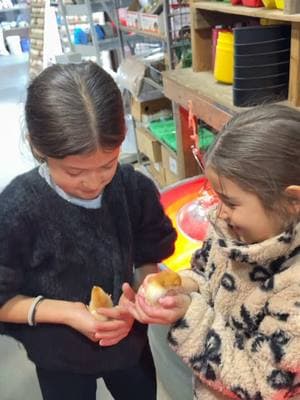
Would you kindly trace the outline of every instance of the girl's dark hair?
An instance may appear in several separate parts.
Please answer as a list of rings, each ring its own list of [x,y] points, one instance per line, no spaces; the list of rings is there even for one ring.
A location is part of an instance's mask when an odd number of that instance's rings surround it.
[[[284,211],[284,204],[286,204],[287,196],[284,190],[291,185],[300,185],[300,113],[292,108],[276,105],[264,105],[241,113],[233,117],[217,137],[216,141],[207,153],[205,159],[206,167],[212,167],[218,175],[230,179],[245,190],[255,193],[260,199],[266,209]]]
[[[25,115],[30,144],[34,154],[40,160],[48,157],[63,158],[69,155],[85,154],[100,148],[109,150],[120,146],[125,136],[125,124],[123,106],[121,94],[117,86],[111,76],[95,63],[91,62],[84,62],[79,64],[54,65],[49,67],[33,80],[28,89],[25,110]]]

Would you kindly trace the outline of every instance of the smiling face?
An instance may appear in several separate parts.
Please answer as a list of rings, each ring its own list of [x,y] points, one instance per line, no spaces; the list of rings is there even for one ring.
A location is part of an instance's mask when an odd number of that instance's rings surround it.
[[[93,153],[78,155],[74,155],[68,156],[62,159],[50,158],[52,157],[47,158],[47,162],[51,176],[55,183],[65,192],[70,195],[77,198],[88,200],[96,198],[111,181],[115,174],[118,163],[120,149],[119,147],[110,151],[99,149]]]
[[[237,238],[249,244],[253,243],[257,243],[278,235],[283,229],[283,224],[282,220],[277,213],[266,210],[263,206],[260,200],[254,193],[244,190],[231,180],[222,176],[218,176],[212,168],[207,168],[206,175],[217,195],[219,196],[220,202],[218,217],[225,221],[231,230]]]

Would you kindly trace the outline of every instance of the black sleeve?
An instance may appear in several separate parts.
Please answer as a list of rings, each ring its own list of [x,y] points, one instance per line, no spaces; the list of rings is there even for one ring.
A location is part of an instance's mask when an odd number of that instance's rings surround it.
[[[166,215],[160,202],[160,195],[153,181],[141,173],[133,170],[134,175],[134,184],[131,191],[127,190],[129,203],[131,206],[131,216],[133,228],[134,254],[134,261],[136,268],[146,263],[157,263],[171,255],[174,251],[177,234],[168,216]]]
[[[27,252],[30,233],[18,207],[18,203],[22,202],[22,196],[18,196],[18,190],[14,191],[14,183],[1,193],[0,198],[0,306],[1,306],[13,297],[20,293],[20,289],[22,285],[24,277],[24,269],[23,265],[26,257],[25,254]]]

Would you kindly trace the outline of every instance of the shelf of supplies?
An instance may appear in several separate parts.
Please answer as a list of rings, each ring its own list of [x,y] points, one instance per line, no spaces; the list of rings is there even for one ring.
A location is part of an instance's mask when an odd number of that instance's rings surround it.
[[[83,45],[81,44],[73,46],[75,47],[75,51],[81,54],[82,56],[87,57],[92,56],[96,56],[97,52],[97,51],[109,50],[113,50],[119,46],[119,39],[117,38],[111,38],[109,39],[105,39],[98,42],[98,50],[95,47],[91,44]]]
[[[191,68],[181,69],[163,72],[163,83],[165,96],[169,98],[187,110],[189,109],[189,103],[191,100],[193,112],[196,116],[215,129],[220,130],[223,126],[235,113],[244,110],[233,105],[232,86],[223,84],[216,83],[213,76],[212,72],[207,71],[203,72],[193,72]]]
[[[9,8],[1,9],[0,8],[0,13],[5,13],[10,12],[19,11],[19,12],[27,10],[29,11],[30,7],[26,5],[24,6],[18,6]]]
[[[192,102],[192,108],[194,115],[218,131],[231,119],[234,114],[244,111],[248,108],[244,108],[233,106],[233,96],[232,85],[223,84],[216,82],[211,71],[195,72],[190,68],[181,69],[163,72],[163,83],[165,96],[174,101],[185,109],[189,110],[189,102]],[[291,106],[287,100],[279,103],[281,104]]]
[[[29,35],[29,27],[15,27],[17,28],[12,28],[7,30],[3,30],[3,35],[5,38],[9,36],[18,35],[21,37],[28,37]]]
[[[160,33],[144,31],[139,29],[133,28],[130,27],[130,28],[123,26],[120,27],[120,28],[123,32],[130,33],[134,33],[138,35],[152,38],[162,40],[162,41],[166,40],[165,36],[164,35]]]
[[[300,14],[284,14],[282,10],[274,9],[267,9],[263,7],[259,8],[252,7],[238,6],[234,6],[228,3],[222,3],[215,1],[199,1],[190,4],[193,9],[197,9],[217,12],[229,14],[233,14],[243,16],[262,18],[284,21],[296,22],[300,22]]]
[[[65,11],[67,16],[87,16],[89,13],[88,8],[86,4],[69,4],[65,6]],[[92,13],[105,11],[103,6],[102,3],[91,3],[91,9]]]

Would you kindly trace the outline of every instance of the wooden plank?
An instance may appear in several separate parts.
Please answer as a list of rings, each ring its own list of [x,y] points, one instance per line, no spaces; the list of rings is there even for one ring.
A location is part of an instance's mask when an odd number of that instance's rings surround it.
[[[274,9],[268,9],[261,7],[261,8],[238,6],[234,6],[228,3],[225,3],[213,1],[199,1],[191,3],[191,8],[194,8],[204,10],[214,11],[222,13],[239,15],[244,16],[261,18],[265,18],[282,21],[287,21],[300,22],[300,14],[286,15],[282,10]]]
[[[191,36],[192,52],[193,56],[192,61],[193,65],[193,69],[195,72],[202,71],[207,71],[212,69],[211,59],[212,39],[211,31],[211,27],[200,14],[194,8],[191,12]]]
[[[285,0],[285,4],[284,11],[285,14],[293,14],[300,13],[300,5],[299,0]]]
[[[215,129],[219,131],[230,118],[237,112],[241,112],[245,109],[233,106],[232,93],[232,86],[216,83],[211,72],[193,72],[190,68],[164,72],[163,77],[164,90],[165,96],[169,98],[187,110],[189,100],[191,100],[193,105],[193,110],[196,116]]]
[[[291,46],[290,69],[289,92],[289,101],[293,106],[300,107],[300,22],[292,23],[291,42]]]

